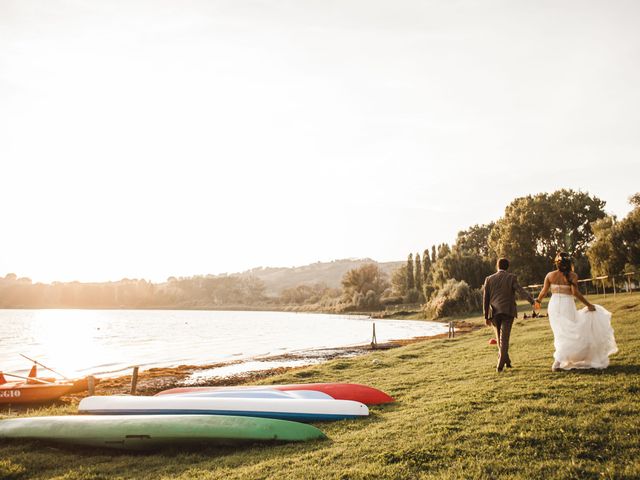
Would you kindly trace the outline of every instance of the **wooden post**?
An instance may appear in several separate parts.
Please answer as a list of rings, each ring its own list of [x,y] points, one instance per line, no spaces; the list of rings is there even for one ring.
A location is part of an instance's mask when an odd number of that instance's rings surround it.
[[[131,383],[131,395],[135,395],[136,393],[137,384],[138,380],[138,374],[139,368],[140,367],[137,366],[133,367],[133,371]]]
[[[376,349],[377,347],[377,342],[375,326],[375,322],[373,322],[373,331],[372,336],[371,347],[372,349]]]
[[[91,375],[87,377],[88,395],[92,397],[95,393],[95,378]]]

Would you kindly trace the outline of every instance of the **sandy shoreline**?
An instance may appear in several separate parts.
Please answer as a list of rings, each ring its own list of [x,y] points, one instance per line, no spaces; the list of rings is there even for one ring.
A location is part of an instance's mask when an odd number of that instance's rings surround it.
[[[248,362],[290,362],[298,360],[310,360],[308,364],[297,366],[283,366],[258,370],[251,370],[224,376],[206,376],[188,382],[189,386],[223,386],[255,383],[272,376],[287,372],[306,368],[311,365],[321,363],[338,358],[347,358],[361,355],[375,351],[391,349],[418,342],[447,337],[446,333],[429,336],[417,337],[409,339],[393,341],[377,345],[376,349],[368,345],[364,345],[315,350],[305,352],[219,363],[199,365],[183,365],[171,368],[150,368],[139,373],[136,394],[143,395],[152,395],[166,389],[185,385],[190,377],[199,372],[236,365],[241,365]],[[102,379],[96,388],[96,395],[121,394],[130,393],[131,375],[126,375],[112,378]],[[456,327],[456,334],[463,334],[478,327],[466,322],[457,322]]]
[[[183,386],[224,386],[259,383],[267,378],[290,371],[300,370],[313,365],[339,358],[348,358],[368,353],[396,348],[409,344],[447,337],[447,333],[418,337],[379,344],[374,348],[370,345],[364,345],[307,351],[299,353],[210,364],[198,365],[184,365],[168,368],[151,368],[139,372],[136,391],[136,395],[153,395],[163,390]],[[258,370],[250,370],[226,376],[205,376],[194,381],[188,381],[192,375],[204,371],[252,362],[289,362],[306,359],[314,361],[300,366],[282,366]],[[132,374],[109,378],[101,378],[95,389],[95,395],[108,395],[131,394]],[[76,404],[83,398],[87,396],[87,392],[62,396],[56,403],[61,404]],[[456,323],[456,336],[480,328],[470,323],[462,321]],[[7,410],[17,412],[25,411],[35,406],[30,404],[10,406]],[[0,414],[6,414],[7,407],[1,407]]]

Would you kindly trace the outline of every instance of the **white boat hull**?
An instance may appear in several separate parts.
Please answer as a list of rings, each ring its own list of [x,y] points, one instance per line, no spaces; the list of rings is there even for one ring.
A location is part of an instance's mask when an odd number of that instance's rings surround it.
[[[242,398],[188,397],[174,395],[155,397],[115,396],[96,396],[85,398],[80,402],[79,409],[80,413],[120,415],[137,414],[196,414],[245,416],[280,419],[308,422],[349,419],[369,416],[368,407],[362,403],[346,400],[334,400],[294,398]]]

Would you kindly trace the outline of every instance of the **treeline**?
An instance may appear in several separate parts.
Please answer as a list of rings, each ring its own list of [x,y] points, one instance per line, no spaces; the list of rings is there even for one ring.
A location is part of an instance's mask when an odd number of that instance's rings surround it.
[[[608,216],[599,220],[592,225],[594,238],[587,251],[587,256],[589,260],[592,275],[597,276],[618,274],[622,272],[634,272],[640,270],[640,192],[630,198],[630,203],[634,208],[626,217],[619,221],[615,216]]]
[[[50,284],[34,283],[28,278],[19,278],[14,274],[9,274],[0,279],[0,308],[199,308],[229,306],[253,306],[268,303],[268,299],[264,294],[265,287],[261,280],[250,277],[232,277],[198,276],[183,278],[170,277],[167,282],[155,284],[146,280],[130,279],[104,283],[56,282]]]
[[[366,263],[344,273],[339,289],[323,283],[305,283],[267,295],[264,280],[250,275],[171,277],[162,283],[131,279],[105,283],[55,282],[51,284],[34,283],[29,279],[10,274],[0,279],[0,308],[255,308],[342,312],[347,311],[372,311],[399,304],[421,304],[429,317],[433,318],[470,312],[480,307],[480,289],[485,277],[494,271],[497,258],[504,255],[511,260],[511,270],[518,275],[522,284],[540,283],[546,272],[553,268],[552,261],[557,251],[567,251],[572,254],[580,277],[617,274],[624,270],[637,271],[640,267],[640,193],[631,197],[632,211],[622,220],[606,215],[603,201],[586,193],[568,190],[517,198],[506,207],[504,216],[488,224],[472,226],[459,232],[453,245],[443,243],[409,255],[405,263],[388,275],[375,263]]]
[[[282,290],[279,295],[265,295],[265,283],[257,277],[245,276],[215,276],[171,277],[164,283],[153,283],[145,280],[131,279],[103,283],[57,282],[50,284],[34,283],[28,278],[20,278],[11,273],[0,279],[0,308],[218,308],[254,308],[338,312],[358,310],[375,310],[380,308],[379,297],[388,288],[387,275],[375,264],[369,263],[346,272],[342,281],[342,288],[333,288],[321,283],[299,286]]]
[[[540,284],[546,273],[553,268],[553,259],[558,251],[568,251],[574,258],[576,271],[581,278],[603,275],[619,274],[623,271],[637,271],[640,267],[640,194],[633,195],[629,200],[634,209],[620,222],[613,216],[607,216],[604,210],[605,202],[587,193],[563,189],[550,194],[545,193],[516,199],[508,205],[502,218],[484,225],[475,225],[458,233],[456,241],[452,246],[442,244],[420,253],[408,255],[407,264],[392,273],[393,297],[387,299],[399,303],[424,303],[426,311],[433,317],[464,313],[480,307],[480,289],[486,276],[495,271],[495,265],[498,257],[508,257],[511,263],[510,270],[517,274],[522,284]]]

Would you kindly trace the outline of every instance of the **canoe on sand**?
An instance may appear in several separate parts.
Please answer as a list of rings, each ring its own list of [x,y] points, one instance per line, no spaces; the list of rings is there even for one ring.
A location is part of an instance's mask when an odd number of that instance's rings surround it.
[[[246,442],[280,442],[303,441],[324,438],[324,434],[318,429],[309,425],[282,420],[218,415],[102,415],[96,416],[80,415],[0,419],[0,439],[28,439],[100,447],[139,450],[170,446],[201,444],[232,444]]]

